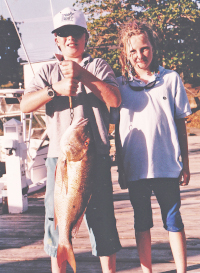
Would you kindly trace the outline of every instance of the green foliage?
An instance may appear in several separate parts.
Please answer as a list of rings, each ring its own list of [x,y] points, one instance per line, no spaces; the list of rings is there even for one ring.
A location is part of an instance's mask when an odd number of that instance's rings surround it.
[[[17,61],[18,55],[18,50],[20,46],[20,42],[17,34],[13,24],[9,18],[5,20],[1,15],[0,17],[0,86],[9,82],[16,82],[18,79],[22,69],[21,69],[20,65]]]
[[[88,29],[90,34],[89,49],[89,53],[94,57],[100,57],[105,59],[111,66],[117,75],[120,75],[121,71],[119,62],[118,58],[119,54],[118,43],[118,31],[119,27],[122,23],[135,15],[135,12],[131,10],[131,5],[130,1],[108,0],[99,1],[101,0],[94,1],[88,0],[78,0],[75,4],[81,7],[88,19]]]
[[[183,73],[185,81],[190,81],[192,76],[193,83],[197,82],[198,73],[200,69],[200,22],[200,11],[197,7],[196,3],[189,0],[172,0],[170,1],[162,1],[162,4],[156,4],[148,5],[148,9],[143,13],[141,14],[141,18],[143,18],[153,23],[154,23],[155,28],[160,37],[160,44],[159,51],[161,56],[162,64],[164,67],[175,70],[179,73]]]
[[[107,60],[118,76],[120,73],[120,66],[118,60],[119,52],[116,48],[118,44],[118,31],[121,24],[134,17],[145,20],[153,25],[160,38],[160,43],[158,49],[158,53],[160,57],[160,64],[167,68],[176,70],[179,73],[183,73],[185,81],[189,81],[192,80],[193,82],[197,81],[199,70],[200,72],[200,10],[198,9],[197,2],[189,0],[143,0],[141,1],[127,0],[122,1],[118,0],[77,0],[75,5],[81,8],[85,13],[88,19],[88,29],[91,36],[89,44],[89,51],[93,57],[101,57]],[[112,49],[114,45],[116,49]]]

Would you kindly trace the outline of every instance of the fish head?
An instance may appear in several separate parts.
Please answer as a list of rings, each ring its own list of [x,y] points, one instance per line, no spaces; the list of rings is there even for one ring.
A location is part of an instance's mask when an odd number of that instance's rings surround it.
[[[68,128],[63,135],[61,139],[60,146],[61,144],[61,150],[64,156],[64,158],[66,158],[70,161],[80,161],[84,156],[88,156],[93,152],[94,154],[94,140],[93,138],[91,126],[89,120],[84,118],[80,118],[76,120],[68,127]]]

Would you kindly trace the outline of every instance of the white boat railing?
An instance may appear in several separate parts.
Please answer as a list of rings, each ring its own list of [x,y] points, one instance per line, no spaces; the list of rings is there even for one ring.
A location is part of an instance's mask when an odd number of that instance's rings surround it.
[[[48,143],[47,139],[46,128],[44,124],[40,121],[39,117],[42,117],[43,120],[45,116],[45,107],[41,108],[34,112],[33,113],[25,114],[20,111],[20,103],[22,96],[24,93],[24,89],[0,89],[0,120],[4,123],[11,118],[19,117],[19,118],[23,125],[23,140],[27,147],[27,157],[26,168],[27,178],[31,180],[32,184],[30,187],[29,192],[32,192],[40,188],[46,184],[46,173],[45,160],[47,155],[48,149]],[[0,161],[5,161],[5,155],[2,148],[0,154]],[[34,117],[37,124],[37,128],[33,128],[32,123]],[[31,137],[37,135],[35,140]],[[3,138],[1,136],[0,140]],[[33,189],[35,186],[35,190]],[[41,131],[38,133],[36,132]]]

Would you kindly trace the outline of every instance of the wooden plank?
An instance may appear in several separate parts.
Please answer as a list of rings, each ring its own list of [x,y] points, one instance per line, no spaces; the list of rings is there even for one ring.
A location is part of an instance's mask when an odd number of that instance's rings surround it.
[[[51,271],[50,266],[50,259],[44,251],[43,246],[44,220],[44,199],[45,189],[39,190],[39,192],[29,196],[29,211],[23,214],[0,215],[0,273],[14,273],[18,272],[23,273],[27,272],[34,273],[46,273]],[[199,140],[190,138],[189,143],[191,171],[191,181],[188,187],[181,187],[181,196],[182,202],[181,213],[185,227],[187,242],[188,265],[187,272],[200,273],[200,235],[199,237],[200,216],[199,212],[200,206],[200,202],[199,198],[200,194],[200,174],[199,170],[200,162],[200,145]],[[117,272],[121,272],[125,273],[130,272],[142,272],[139,264],[139,260],[136,246],[134,224],[134,213],[128,195],[128,190],[121,190],[117,181],[117,172],[116,167],[112,167],[113,188],[115,213],[120,240],[123,247],[117,254]],[[161,220],[160,209],[155,197],[156,196],[152,196],[152,202],[154,226],[151,230],[152,238],[152,246],[153,272],[175,272],[175,267],[168,240],[168,233],[164,228]],[[87,229],[84,222],[81,225],[77,238],[73,242],[77,263],[77,272],[85,273],[86,272],[99,273],[101,270],[99,259],[91,255],[91,248]],[[73,272],[70,268],[67,272]]]
[[[50,260],[48,259],[44,259],[40,259],[31,261],[26,261],[12,262],[5,264],[1,265],[1,273],[16,273],[16,269],[17,267],[18,272],[23,273],[47,273],[51,272],[50,265]],[[77,272],[84,273],[102,273],[99,262],[80,262],[78,263],[77,264]],[[139,263],[129,262],[121,262],[117,261],[116,272],[127,273],[133,272],[136,273],[142,273]],[[172,263],[162,263],[160,264],[153,264],[153,272],[168,273],[176,273],[174,264]],[[188,265],[187,272],[199,273],[200,271],[200,265],[193,264],[189,266]],[[70,267],[68,267],[66,272],[72,273],[74,273],[73,272]]]

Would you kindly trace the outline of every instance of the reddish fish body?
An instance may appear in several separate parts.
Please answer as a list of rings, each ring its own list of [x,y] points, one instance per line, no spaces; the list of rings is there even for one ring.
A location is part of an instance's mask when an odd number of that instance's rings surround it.
[[[62,153],[57,162],[55,188],[54,202],[55,214],[55,228],[58,224],[59,236],[59,243],[57,253],[57,259],[59,268],[63,262],[67,260],[76,273],[76,266],[71,239],[72,228],[73,229],[80,225],[84,213],[92,193],[92,181],[91,177],[95,158],[95,148],[90,126],[88,119],[79,118],[81,119],[74,121],[70,127],[66,131],[62,137],[61,142],[61,147]]]

